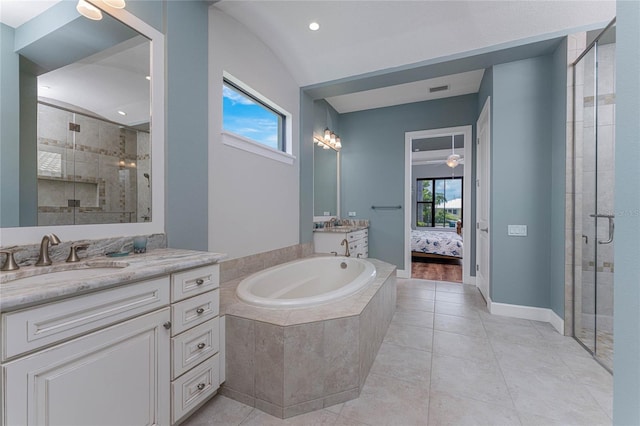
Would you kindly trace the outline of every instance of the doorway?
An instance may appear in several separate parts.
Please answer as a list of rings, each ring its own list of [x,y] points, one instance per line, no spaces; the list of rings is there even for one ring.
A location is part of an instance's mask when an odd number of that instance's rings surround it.
[[[462,186],[462,197],[460,201],[467,200],[468,208],[462,208],[461,232],[462,242],[467,242],[466,246],[463,245],[462,268],[462,282],[466,284],[475,284],[475,277],[471,276],[470,253],[472,249],[470,245],[472,226],[463,226],[471,223],[471,193],[472,125],[418,131],[405,133],[405,207],[405,235],[404,242],[405,252],[404,259],[405,269],[397,272],[399,277],[410,278],[412,271],[412,229],[416,227],[414,220],[416,216],[414,205],[417,186],[416,179],[412,172],[414,152],[413,148],[414,142],[426,139],[444,138],[451,144],[452,138],[459,138],[464,146],[463,148],[453,149],[456,154],[465,159],[457,167],[462,167],[464,179]],[[452,220],[445,216],[442,227],[446,224],[450,232],[456,233],[456,221]],[[449,144],[444,150],[446,155],[442,158],[435,158],[427,161],[437,162],[442,166],[452,150]],[[451,206],[442,201],[443,210],[456,208],[450,199]],[[437,201],[433,200],[433,208],[437,208]],[[452,170],[446,167],[449,176]]]
[[[613,365],[613,294],[615,231],[614,197],[615,155],[615,19],[593,41],[574,63],[574,103],[575,147],[574,157],[581,166],[574,167],[574,280],[573,335],[602,364],[612,372]]]

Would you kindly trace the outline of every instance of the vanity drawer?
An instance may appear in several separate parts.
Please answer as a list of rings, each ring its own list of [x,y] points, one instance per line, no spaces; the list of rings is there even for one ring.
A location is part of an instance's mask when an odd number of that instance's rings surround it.
[[[217,316],[219,312],[219,290],[217,289],[171,305],[171,314],[172,322],[171,333],[172,337],[177,335],[190,328],[203,323]]]
[[[219,318],[216,317],[177,336],[171,339],[172,360],[172,369],[171,376],[172,380],[183,374],[191,368],[213,355],[219,351]]]
[[[172,408],[171,423],[174,424],[202,402],[215,393],[219,386],[219,355],[216,354],[179,378],[171,383],[171,388],[172,396],[171,400]]]
[[[357,231],[347,233],[347,237],[350,242],[362,239],[368,236],[368,229],[365,229]]]
[[[219,285],[219,265],[216,264],[171,274],[171,301],[175,302],[200,294],[218,287]]]
[[[169,277],[162,277],[95,293],[8,313],[2,314],[2,356],[3,360],[95,330],[169,305]]]

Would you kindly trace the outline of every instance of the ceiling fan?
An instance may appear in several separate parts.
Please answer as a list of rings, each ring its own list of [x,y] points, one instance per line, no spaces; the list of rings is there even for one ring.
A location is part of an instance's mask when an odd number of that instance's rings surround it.
[[[445,163],[448,167],[453,168],[457,167],[459,164],[463,164],[464,162],[464,158],[459,155],[455,153],[454,141],[455,135],[452,134],[452,151],[445,161]]]

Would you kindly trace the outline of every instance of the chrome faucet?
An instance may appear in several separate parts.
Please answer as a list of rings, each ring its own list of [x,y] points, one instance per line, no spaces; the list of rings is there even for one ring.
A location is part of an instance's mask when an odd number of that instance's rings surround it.
[[[346,238],[342,240],[341,245],[342,246],[346,246],[345,252],[345,256],[348,257],[350,257],[349,244],[347,239]]]
[[[40,249],[39,257],[34,266],[47,266],[53,264],[49,256],[49,245],[58,245],[61,241],[56,235],[52,233],[53,234],[45,235],[42,239]]]

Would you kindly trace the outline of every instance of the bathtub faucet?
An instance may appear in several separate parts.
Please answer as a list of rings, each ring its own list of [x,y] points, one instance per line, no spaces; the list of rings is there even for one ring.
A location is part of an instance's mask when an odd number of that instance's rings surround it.
[[[349,244],[347,239],[343,239],[341,243],[341,246],[345,246],[345,255],[346,257],[350,257]]]

